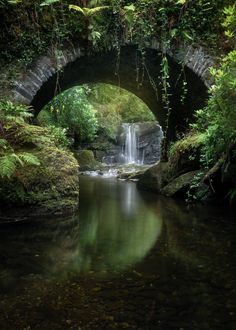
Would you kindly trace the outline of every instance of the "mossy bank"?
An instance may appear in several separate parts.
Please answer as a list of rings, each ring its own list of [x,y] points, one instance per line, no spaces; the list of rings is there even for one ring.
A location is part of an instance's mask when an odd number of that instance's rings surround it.
[[[3,102],[1,105],[0,119],[1,123],[1,138],[0,160],[1,164],[0,181],[0,195],[1,207],[18,206],[27,206],[27,213],[46,214],[51,214],[69,212],[74,211],[78,206],[79,185],[78,172],[78,163],[71,152],[66,149],[61,147],[58,137],[47,129],[27,123],[23,117],[28,113],[26,108],[9,103]]]

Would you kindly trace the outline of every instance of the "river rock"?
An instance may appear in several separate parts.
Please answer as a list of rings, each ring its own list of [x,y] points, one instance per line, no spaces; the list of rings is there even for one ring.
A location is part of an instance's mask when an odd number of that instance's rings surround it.
[[[90,171],[97,170],[98,168],[99,163],[95,160],[94,154],[92,150],[83,150],[75,154],[75,156],[78,161],[80,168],[80,170],[81,172],[86,171]]]
[[[138,181],[143,175],[145,172],[150,166],[150,165],[136,166],[132,164],[131,165],[127,165],[121,166],[118,168],[117,178],[124,180]]]
[[[160,193],[161,190],[163,186],[167,184],[168,180],[169,172],[169,164],[166,162],[160,162],[152,166],[147,170],[146,170],[140,178],[140,179],[137,185],[138,185],[139,190],[140,189],[148,190]]]
[[[186,173],[179,176],[171,181],[165,186],[161,189],[161,193],[166,196],[169,197],[185,197],[185,195],[187,191],[190,187],[191,183],[194,178],[200,171],[193,171]]]

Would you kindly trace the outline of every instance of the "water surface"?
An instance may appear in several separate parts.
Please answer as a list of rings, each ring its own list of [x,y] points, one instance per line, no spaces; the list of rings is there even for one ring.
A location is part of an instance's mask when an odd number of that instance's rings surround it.
[[[236,228],[233,214],[224,209],[202,206],[186,207],[183,203],[161,198],[153,194],[138,191],[135,184],[97,177],[80,177],[80,212],[73,216],[61,218],[57,216],[46,219],[32,219],[33,223],[6,225],[0,226],[0,329],[169,329],[236,329],[235,300],[236,281],[235,279],[236,267],[235,246]]]

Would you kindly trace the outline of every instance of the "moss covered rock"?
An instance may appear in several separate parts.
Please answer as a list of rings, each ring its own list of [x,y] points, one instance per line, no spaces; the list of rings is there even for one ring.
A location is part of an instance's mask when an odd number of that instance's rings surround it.
[[[95,160],[94,154],[92,150],[83,150],[81,151],[75,155],[76,158],[79,164],[80,170],[81,171],[88,171],[95,170],[99,169],[99,162]]]
[[[186,196],[186,194],[189,189],[192,182],[194,178],[199,172],[200,171],[193,171],[186,173],[179,176],[168,183],[161,191],[162,194],[168,197],[178,197],[185,198]]]
[[[23,168],[18,169],[14,176],[9,180],[1,180],[0,199],[7,204],[11,204],[13,203],[20,206],[31,206],[33,213],[61,213],[75,210],[78,206],[79,183],[78,174],[78,165],[76,160],[71,153],[54,147],[46,147],[33,152],[38,158],[40,162],[40,166],[26,166]]]
[[[172,175],[172,177],[177,177],[182,174],[188,172],[196,170],[200,168],[200,148],[201,148],[205,138],[205,134],[195,133],[190,133],[183,138],[173,143],[170,149],[169,154],[169,163]]]
[[[7,138],[6,146],[7,150],[2,152],[3,157],[9,153],[19,159],[18,155],[26,152],[37,160],[36,164],[19,161],[10,175],[0,176],[0,197],[1,207],[8,206],[27,206],[27,214],[51,214],[69,212],[75,210],[78,206],[79,184],[78,163],[71,152],[60,147],[57,142],[55,137],[47,129],[37,126],[28,124],[22,120],[13,120],[4,119],[4,131]]]

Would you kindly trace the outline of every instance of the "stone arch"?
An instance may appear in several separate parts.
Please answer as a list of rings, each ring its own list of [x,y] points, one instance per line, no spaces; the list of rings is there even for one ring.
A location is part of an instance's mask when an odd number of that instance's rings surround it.
[[[116,76],[116,52],[112,50],[95,53],[88,56],[82,49],[78,48],[67,49],[61,52],[60,56],[50,55],[41,57],[31,65],[22,78],[15,82],[15,85],[12,91],[12,100],[34,106],[36,113],[58,92],[79,84],[101,82],[119,85],[140,97],[156,115],[161,125],[164,126],[166,114],[162,109],[161,98],[161,91],[156,92],[152,86],[154,82],[158,87],[158,77],[160,73],[160,45],[157,40],[153,40],[147,47],[146,64],[142,85],[139,84],[142,79],[137,84],[137,47],[132,45],[126,45],[122,47],[120,59],[119,73]],[[185,121],[190,119],[192,111],[201,106],[206,98],[206,91],[212,82],[209,76],[208,69],[215,63],[204,51],[202,47],[196,48],[179,46],[178,48],[167,51],[170,65],[170,79],[171,85],[174,91],[171,101],[174,110],[170,120],[173,132],[181,130],[180,127],[185,125]],[[185,106],[180,105],[180,96],[181,92],[177,82],[177,78],[181,72],[181,66],[177,63],[181,61],[186,69],[186,74],[189,87],[190,86]],[[139,78],[143,73],[139,72]],[[58,70],[63,72],[57,74]]]

